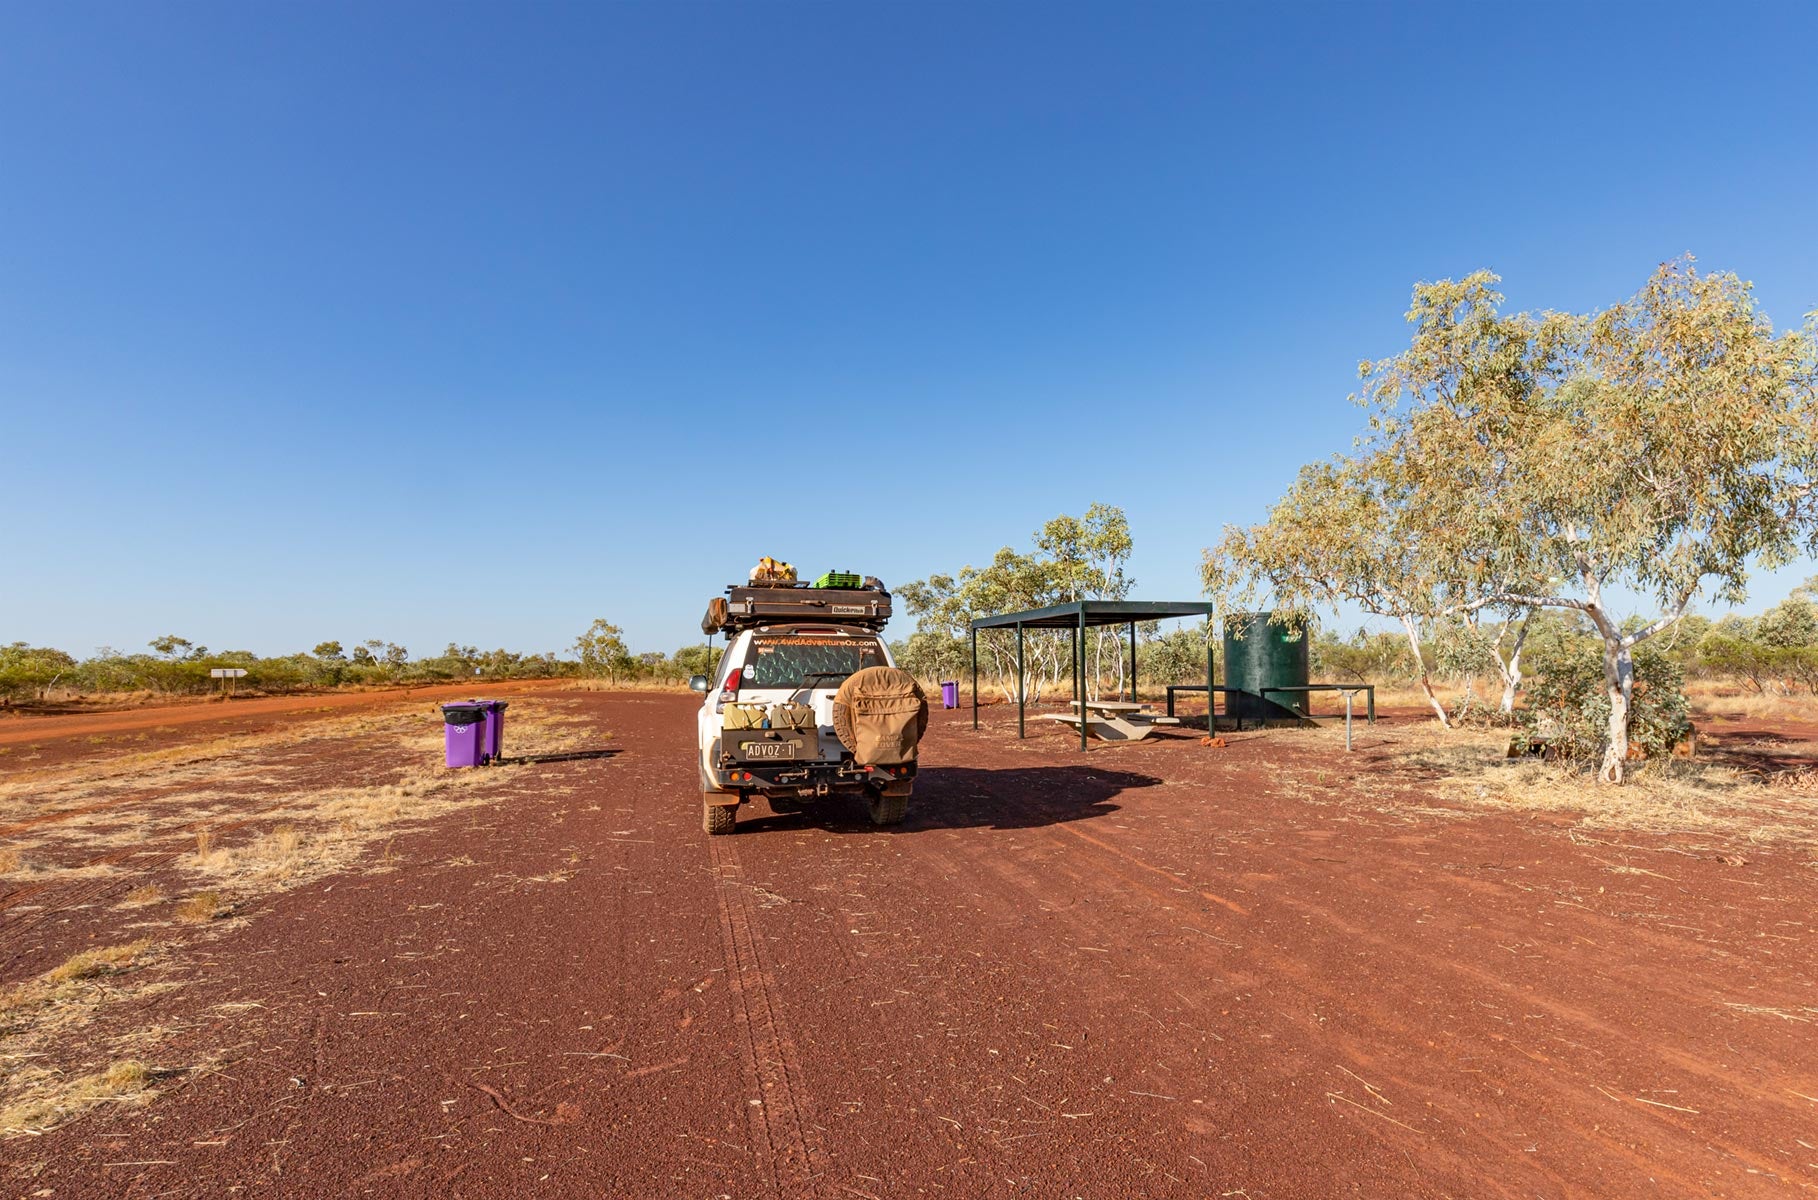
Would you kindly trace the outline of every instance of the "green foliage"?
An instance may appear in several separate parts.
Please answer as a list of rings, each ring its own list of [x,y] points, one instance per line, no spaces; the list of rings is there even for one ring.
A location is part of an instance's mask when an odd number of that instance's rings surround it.
[[[73,672],[77,666],[76,660],[66,652],[50,648],[33,648],[22,641],[0,648],[0,697],[11,699],[31,698]]]
[[[1204,683],[1206,672],[1207,626],[1195,624],[1177,628],[1138,643],[1138,678],[1143,684]]]
[[[1561,756],[1574,762],[1600,759],[1608,749],[1611,707],[1600,640],[1582,637],[1544,643],[1531,655],[1525,705],[1518,714],[1522,727],[1530,736],[1546,738]],[[1633,648],[1634,681],[1628,730],[1628,743],[1639,746],[1650,757],[1662,757],[1691,731],[1689,704],[1683,689],[1684,677],[1678,665],[1652,643]]]
[[[1229,603],[1267,589],[1276,609],[1300,610],[1341,599],[1401,621],[1414,641],[1417,624],[1486,611],[1554,607],[1584,614],[1600,636],[1611,723],[1600,779],[1621,782],[1635,648],[1674,626],[1701,590],[1731,604],[1741,601],[1751,565],[1777,566],[1818,547],[1818,327],[1778,334],[1755,305],[1749,285],[1729,273],[1699,274],[1688,258],[1661,265],[1632,298],[1595,314],[1504,314],[1496,277],[1486,272],[1415,287],[1409,347],[1392,357],[1360,366],[1371,427],[1354,454],[1306,467],[1263,526],[1228,530],[1201,567],[1208,590]],[[1769,622],[1779,644],[1806,645],[1818,622],[1796,605]],[[1650,598],[1659,616],[1623,625],[1604,599],[1617,588]]]
[[[1404,639],[1392,633],[1359,628],[1348,638],[1340,638],[1336,633],[1322,629],[1316,632],[1310,647],[1310,668],[1316,677],[1333,681],[1381,682],[1410,678],[1410,664],[1408,648]]]
[[[892,655],[898,666],[921,678],[940,681],[959,679],[970,670],[968,642],[942,629],[920,629],[907,639],[891,644]]]
[[[710,676],[714,671],[721,651],[710,644],[703,643],[678,648],[671,657],[676,675],[684,679],[697,674]]]
[[[580,661],[582,674],[595,678],[605,678],[614,683],[622,678],[636,674],[637,666],[623,640],[621,629],[602,618],[596,618],[585,633],[577,639],[574,646]]]
[[[1803,595],[1793,595],[1758,618],[1755,625],[1755,636],[1761,643],[1774,648],[1803,647],[1818,644],[1818,606]]]
[[[174,635],[164,635],[153,639],[148,645],[154,652],[164,658],[175,661],[195,661],[207,657],[208,653],[207,647],[195,645],[188,640]]]
[[[932,677],[956,678],[954,646],[960,647],[958,663],[970,666],[970,621],[978,617],[1047,606],[1075,600],[1122,598],[1135,585],[1123,569],[1133,547],[1126,514],[1115,506],[1094,503],[1083,517],[1057,516],[1035,531],[1031,553],[1003,547],[987,567],[964,566],[957,576],[941,574],[900,586],[895,593],[918,626],[904,648],[917,665],[904,668]],[[1071,675],[1068,633],[1050,630],[1025,631],[1026,684],[1030,701],[1039,700],[1044,689]],[[1015,631],[994,628],[979,634],[980,669],[1007,698],[1014,698]],[[1121,682],[1123,657],[1107,639],[1091,640],[1095,661],[1114,670]]]

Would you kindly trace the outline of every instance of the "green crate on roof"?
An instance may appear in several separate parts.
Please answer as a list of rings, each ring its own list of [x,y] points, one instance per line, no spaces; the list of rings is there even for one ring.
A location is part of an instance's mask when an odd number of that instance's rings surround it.
[[[829,571],[818,577],[813,584],[814,588],[833,589],[856,589],[862,587],[862,580],[860,576],[848,573]]]

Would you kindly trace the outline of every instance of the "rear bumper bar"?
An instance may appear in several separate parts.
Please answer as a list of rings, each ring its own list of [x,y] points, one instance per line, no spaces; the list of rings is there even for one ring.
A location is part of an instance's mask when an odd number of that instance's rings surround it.
[[[714,774],[716,784],[725,791],[749,790],[758,791],[782,789],[797,791],[805,788],[812,789],[855,788],[867,785],[886,785],[912,780],[916,772],[915,764],[892,767],[866,767],[848,761],[834,762],[724,763]]]

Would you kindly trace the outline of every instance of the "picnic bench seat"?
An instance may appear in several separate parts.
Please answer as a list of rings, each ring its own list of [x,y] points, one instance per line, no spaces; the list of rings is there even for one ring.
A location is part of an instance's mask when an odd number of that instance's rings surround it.
[[[1038,718],[1067,724],[1076,728],[1083,727],[1086,732],[1105,741],[1116,742],[1145,740],[1159,726],[1181,724],[1177,717],[1153,714],[1142,710],[1140,706],[1125,704],[1087,702],[1084,715],[1076,712],[1041,714]]]

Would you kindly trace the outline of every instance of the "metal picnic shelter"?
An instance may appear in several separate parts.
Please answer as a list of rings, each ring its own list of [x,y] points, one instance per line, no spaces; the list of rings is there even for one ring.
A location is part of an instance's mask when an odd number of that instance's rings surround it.
[[[1207,602],[1169,602],[1083,600],[976,619],[970,621],[973,724],[978,729],[978,636],[981,629],[1015,627],[1016,635],[1018,737],[1026,737],[1025,712],[1026,706],[1024,629],[1072,629],[1072,675],[1074,686],[1074,711],[1083,716],[1087,698],[1085,674],[1085,629],[1116,625],[1128,625],[1130,695],[1133,702],[1136,694],[1136,629],[1138,622],[1200,616],[1208,619],[1207,664],[1208,730],[1213,697],[1219,689],[1214,688],[1214,644],[1209,632],[1215,605]],[[1087,749],[1087,723],[1079,722],[1081,750]]]

